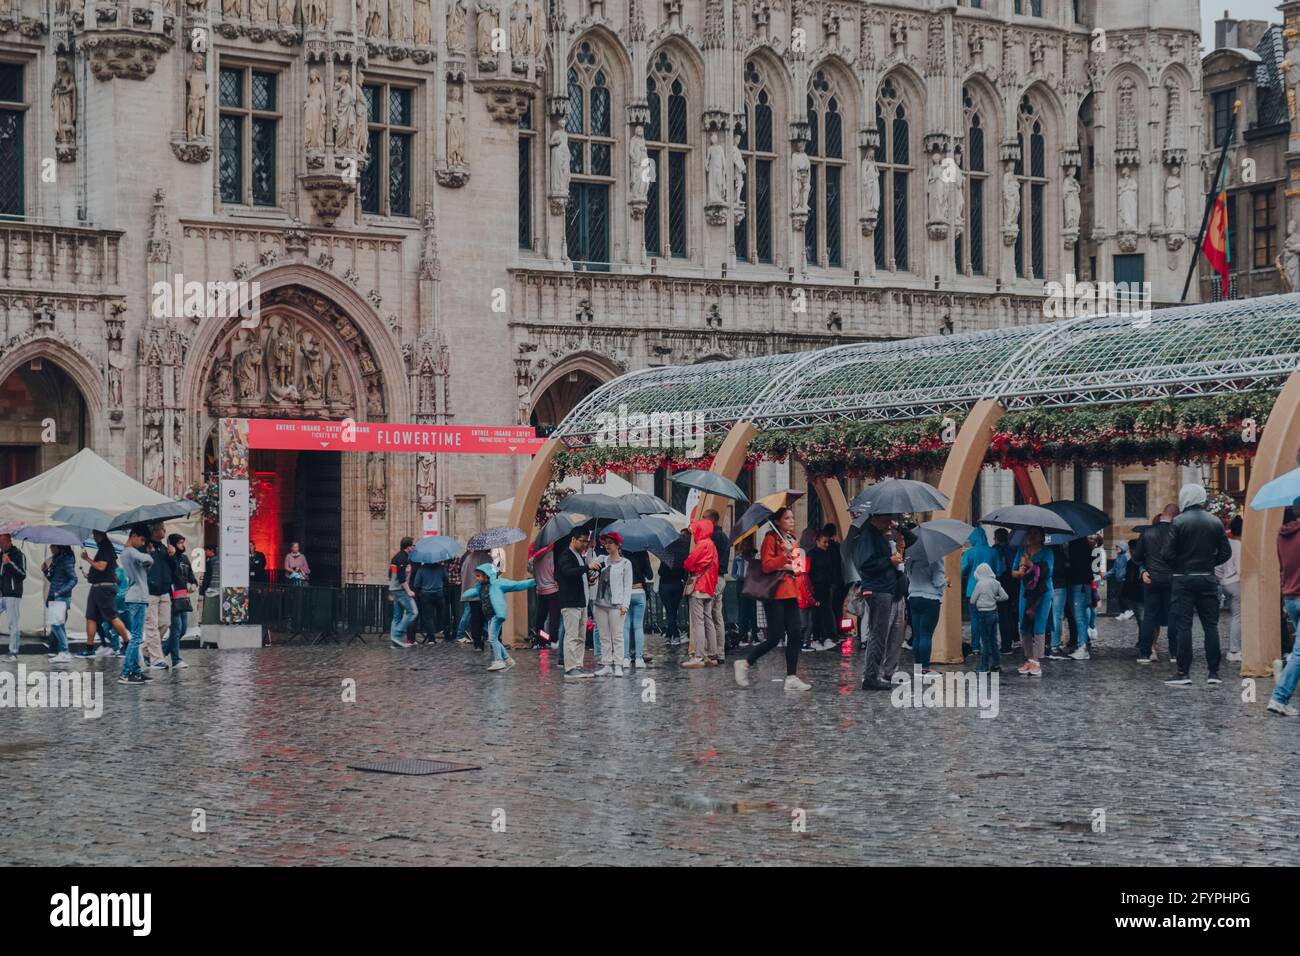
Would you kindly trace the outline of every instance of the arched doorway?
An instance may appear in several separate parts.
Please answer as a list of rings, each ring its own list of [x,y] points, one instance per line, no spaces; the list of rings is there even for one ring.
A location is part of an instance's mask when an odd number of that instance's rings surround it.
[[[574,367],[554,379],[534,402],[529,422],[542,435],[548,435],[577,404],[598,388],[605,381],[588,370],[580,367]]]
[[[408,406],[400,355],[391,339],[377,330],[383,323],[350,300],[350,291],[327,295],[299,283],[273,285],[263,277],[259,321],[251,326],[236,319],[208,332],[201,353],[208,357],[189,383],[193,406],[202,409],[196,442],[203,455],[205,480],[216,479],[215,427],[222,417],[366,422],[404,416]],[[298,540],[311,565],[313,585],[334,586],[369,579],[389,551],[387,516],[402,498],[388,472],[402,467],[383,454],[253,449],[249,461],[256,508],[251,523],[252,544],[266,555],[269,580],[275,581],[290,543]]]
[[[56,362],[44,356],[34,356],[24,361],[0,382],[0,489],[28,480],[71,457],[86,446],[88,431],[88,411],[81,390],[71,376]]]

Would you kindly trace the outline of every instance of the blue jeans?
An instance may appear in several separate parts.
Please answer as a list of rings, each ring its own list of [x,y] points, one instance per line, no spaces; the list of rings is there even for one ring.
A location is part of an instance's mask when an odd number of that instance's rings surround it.
[[[119,651],[119,646],[120,638],[110,622],[100,622],[98,626],[98,633],[101,645],[105,645],[111,647],[114,652]],[[124,625],[125,623],[125,617],[123,616]],[[122,616],[125,613],[123,609]]]
[[[123,668],[121,674],[125,676],[141,672],[140,659],[142,648],[144,621],[148,603],[136,602],[127,602],[123,622],[126,626],[131,639],[124,660]]]
[[[1286,666],[1272,696],[1274,701],[1284,704],[1289,702],[1300,679],[1300,639],[1298,637],[1287,660]],[[1300,597],[1288,597],[1284,599],[1285,613],[1300,635]]]
[[[493,660],[505,660],[509,655],[500,639],[503,623],[501,618],[494,615],[486,622],[486,628],[490,641]]]
[[[65,625],[50,625],[50,632],[55,644],[56,652],[62,653],[68,651],[68,642]]]
[[[182,611],[172,613],[168,638],[163,645],[163,654],[170,654],[172,664],[180,663],[180,640],[188,628],[188,622],[189,612]]]
[[[1088,642],[1089,613],[1091,609],[1091,585],[1083,584],[1072,584],[1067,587],[1072,609],[1072,614],[1080,647],[1086,647]]]
[[[470,602],[463,602],[461,615],[456,630],[455,638],[459,639],[466,636],[471,622],[472,606]]]
[[[975,640],[980,648],[980,670],[987,670],[1000,664],[1000,646],[998,638],[999,612],[995,609],[986,611],[971,608],[971,618],[975,633]]]
[[[398,642],[403,641],[407,632],[417,615],[415,604],[413,598],[403,590],[392,592],[393,598],[393,615],[390,636],[393,641]]]
[[[638,590],[634,588],[631,592],[628,613],[625,617],[624,626],[624,645],[630,657],[636,659],[642,657],[645,637],[643,625],[646,607],[646,596],[644,590]],[[632,639],[633,635],[635,639],[634,645]]]
[[[1064,630],[1064,610],[1067,597],[1067,588],[1053,588],[1051,594],[1050,615],[1048,627],[1051,633],[1050,642],[1050,647],[1054,650],[1058,649],[1061,644],[1062,631]]]
[[[910,597],[908,600],[912,623],[912,650],[915,663],[927,669],[930,665],[932,636],[938,621],[941,601],[918,597]]]

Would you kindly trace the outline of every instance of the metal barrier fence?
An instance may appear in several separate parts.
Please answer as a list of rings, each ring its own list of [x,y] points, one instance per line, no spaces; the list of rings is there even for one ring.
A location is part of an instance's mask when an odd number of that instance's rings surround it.
[[[275,644],[309,643],[318,644],[328,641],[364,641],[363,633],[387,632],[391,623],[392,605],[387,601],[387,585],[345,585],[341,588],[309,586],[254,584],[250,588],[248,624],[260,625]],[[215,613],[210,621],[206,608],[217,603],[214,599],[206,599],[203,623],[216,623]]]

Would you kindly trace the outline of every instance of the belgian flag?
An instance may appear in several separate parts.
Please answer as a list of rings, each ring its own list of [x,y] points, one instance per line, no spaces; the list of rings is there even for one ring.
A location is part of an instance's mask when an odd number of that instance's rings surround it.
[[[1221,298],[1228,298],[1230,289],[1230,269],[1231,257],[1229,245],[1226,182],[1226,177],[1221,174],[1217,193],[1202,244],[1202,250],[1209,263],[1221,277]]]

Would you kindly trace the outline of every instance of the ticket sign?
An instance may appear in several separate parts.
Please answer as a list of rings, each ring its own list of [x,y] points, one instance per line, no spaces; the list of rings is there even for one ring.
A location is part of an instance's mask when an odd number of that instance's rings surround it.
[[[436,535],[440,533],[439,522],[439,514],[435,511],[426,511],[422,513],[422,530],[425,535]]]
[[[248,544],[250,537],[249,481],[245,479],[220,479],[221,506],[220,513],[221,528],[219,533],[221,568],[221,584],[223,588],[247,588],[249,583]]]
[[[307,450],[349,452],[496,454],[535,455],[545,443],[530,426],[452,426],[363,422],[353,423],[312,421],[249,419],[248,424],[248,448],[256,449]]]

